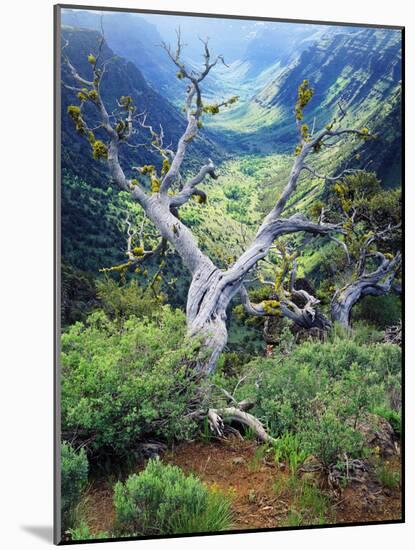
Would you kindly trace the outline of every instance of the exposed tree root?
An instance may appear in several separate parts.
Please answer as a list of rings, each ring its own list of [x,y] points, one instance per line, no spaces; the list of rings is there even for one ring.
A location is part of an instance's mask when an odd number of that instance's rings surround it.
[[[238,423],[250,428],[260,442],[275,442],[275,439],[268,434],[259,420],[254,416],[237,407],[224,407],[226,408],[214,409],[209,409],[207,415],[210,428],[218,437],[224,437],[224,432],[225,424]]]

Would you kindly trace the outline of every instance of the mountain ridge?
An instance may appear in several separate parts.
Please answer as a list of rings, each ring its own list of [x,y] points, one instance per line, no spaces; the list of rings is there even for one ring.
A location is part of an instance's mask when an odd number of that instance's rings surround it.
[[[103,99],[110,112],[117,104],[117,99],[123,95],[131,95],[139,112],[147,112],[147,122],[156,128],[163,127],[166,142],[175,145],[185,129],[186,123],[183,113],[150,86],[140,70],[130,61],[115,55],[104,41],[102,52],[102,58],[109,60],[107,69],[103,77],[101,89]],[[67,111],[68,106],[79,101],[75,94],[62,86],[61,116],[62,124],[62,167],[77,173],[81,170],[96,182],[102,181],[107,171],[104,165],[93,160],[85,140],[75,132]],[[98,32],[90,29],[77,29],[65,26],[62,31],[62,40],[68,42],[65,52],[82,76],[88,76],[91,70],[87,58],[90,53],[96,51],[100,36]],[[128,174],[132,165],[160,162],[160,158],[147,148],[130,149],[125,146],[119,154]],[[193,156],[193,163],[210,157],[219,160],[223,155],[205,133],[197,138],[189,147]],[[137,125],[137,142],[150,142],[148,132]],[[69,71],[63,59],[62,66],[62,78],[65,83],[74,84]],[[94,116],[94,108],[85,106],[90,116]],[[99,129],[96,136],[107,137]],[[188,166],[192,167],[192,161],[188,159]]]

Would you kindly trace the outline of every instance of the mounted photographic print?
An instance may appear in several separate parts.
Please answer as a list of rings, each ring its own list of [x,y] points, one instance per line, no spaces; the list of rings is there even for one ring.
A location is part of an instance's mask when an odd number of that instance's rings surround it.
[[[55,543],[69,543],[399,522],[403,522],[402,438],[402,352],[403,28],[397,27],[59,5],[55,7],[56,251],[55,499]]]

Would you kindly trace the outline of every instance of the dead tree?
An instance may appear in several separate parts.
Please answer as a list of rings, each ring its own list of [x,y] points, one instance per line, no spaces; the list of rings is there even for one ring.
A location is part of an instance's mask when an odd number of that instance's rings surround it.
[[[197,187],[208,177],[217,178],[214,163],[209,159],[195,176],[186,181],[182,180],[181,169],[188,145],[197,135],[202,123],[202,114],[215,114],[224,106],[234,103],[236,98],[210,105],[203,102],[201,85],[212,69],[224,59],[220,56],[212,58],[208,43],[204,40],[204,64],[200,70],[188,69],[182,59],[182,42],[179,32],[176,49],[164,46],[168,55],[177,68],[177,76],[187,84],[184,108],[187,125],[174,150],[163,145],[163,130],[156,131],[146,123],[145,113],[137,113],[130,96],[121,96],[116,111],[110,112],[102,99],[100,88],[106,65],[100,58],[101,54],[89,56],[92,78],[83,78],[63,52],[73,83],[64,85],[76,94],[80,101],[79,106],[71,105],[68,110],[78,132],[89,141],[95,159],[106,161],[113,182],[140,204],[148,218],[159,231],[161,240],[168,243],[178,253],[192,277],[186,305],[188,336],[201,342],[201,354],[194,367],[203,374],[210,374],[215,368],[217,360],[227,341],[227,309],[232,299],[239,294],[246,303],[244,280],[259,261],[266,257],[276,240],[285,235],[301,232],[325,236],[343,232],[341,225],[330,223],[315,223],[299,213],[285,217],[284,212],[290,199],[296,191],[300,175],[314,169],[305,161],[311,153],[318,153],[322,147],[350,135],[368,138],[367,129],[343,128],[341,123],[345,115],[343,108],[336,120],[319,131],[309,130],[303,119],[303,111],[314,93],[306,80],[300,85],[295,110],[299,139],[290,175],[281,195],[264,219],[252,241],[229,268],[222,270],[201,250],[190,230],[174,213],[192,197],[198,196],[203,203],[206,195]],[[153,166],[135,167],[139,174],[151,179],[151,189],[147,191],[141,180],[126,177],[120,158],[120,148],[134,145],[135,126],[139,124],[148,129],[151,135],[151,145],[161,156],[162,166],[158,169]],[[95,138],[95,128],[91,128],[86,119],[84,107],[87,103],[94,105],[99,118],[99,130],[106,135],[105,141]],[[313,303],[311,298],[301,313],[282,301],[281,311],[285,314],[307,323]],[[252,313],[258,314],[257,308],[251,308]]]
[[[332,320],[340,323],[346,327],[350,327],[352,309],[364,296],[382,296],[392,292],[400,293],[400,286],[397,281],[402,265],[402,258],[400,250],[400,235],[401,227],[400,196],[388,197],[388,191],[382,190],[380,183],[373,173],[359,172],[335,184],[333,205],[345,232],[342,244],[345,249],[348,264],[353,269],[349,269],[349,281],[335,292],[331,301],[331,310]],[[382,196],[387,198],[385,208],[382,202]],[[323,209],[320,218],[324,218],[325,213]]]
[[[350,326],[352,307],[362,298],[366,296],[382,296],[387,294],[394,289],[394,283],[396,276],[400,270],[402,261],[401,253],[397,252],[393,257],[388,259],[384,254],[378,251],[374,252],[369,252],[371,244],[376,240],[376,236],[370,236],[361,249],[356,278],[342,288],[336,291],[333,297],[331,304],[332,319],[340,323],[346,327]],[[376,268],[371,270],[367,270],[367,265],[369,258],[378,264]]]
[[[299,328],[308,330],[313,329],[317,329],[320,331],[328,331],[331,327],[331,323],[318,307],[320,300],[304,289],[296,289],[297,261],[297,251],[290,254],[286,246],[282,243],[277,243],[274,247],[278,250],[282,263],[281,269],[277,271],[275,281],[271,281],[260,278],[260,283],[271,286],[275,299],[266,300],[256,304],[252,303],[245,284],[241,286],[240,291],[241,302],[248,314],[264,317],[269,316],[283,316],[289,319]]]

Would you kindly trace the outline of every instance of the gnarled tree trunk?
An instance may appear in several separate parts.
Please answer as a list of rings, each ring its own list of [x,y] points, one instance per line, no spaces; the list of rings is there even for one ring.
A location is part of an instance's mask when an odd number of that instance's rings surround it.
[[[174,213],[193,196],[200,196],[203,203],[205,192],[197,188],[207,175],[216,179],[214,165],[210,159],[193,178],[183,183],[180,171],[188,144],[196,137],[204,110],[200,85],[213,67],[224,58],[218,56],[212,60],[207,41],[204,42],[204,64],[199,72],[192,70],[188,71],[181,58],[182,44],[179,31],[176,51],[165,46],[168,55],[188,84],[184,107],[187,123],[186,128],[179,140],[175,152],[163,144],[164,131],[156,132],[146,121],[146,113],[137,114],[129,96],[123,96],[118,103],[118,110],[110,115],[100,93],[101,80],[106,68],[107,62],[99,60],[99,54],[92,64],[92,80],[87,80],[79,74],[68,58],[64,57],[75,85],[63,84],[79,97],[85,95],[85,87],[93,96],[92,104],[96,107],[100,120],[100,127],[107,137],[107,143],[101,142],[101,158],[106,159],[112,180],[120,190],[129,192],[131,197],[139,203],[160,234],[162,247],[166,241],[176,250],[192,277],[187,303],[188,336],[201,341],[201,352],[196,361],[197,369],[204,374],[214,371],[217,360],[227,341],[226,311],[232,298],[243,288],[245,277],[256,264],[267,256],[275,240],[283,235],[299,232],[306,232],[316,235],[329,235],[334,232],[342,232],[341,226],[333,224],[314,223],[298,214],[285,218],[281,217],[289,200],[295,191],[300,174],[304,169],[316,173],[305,161],[309,154],[318,151],[325,142],[335,137],[352,134],[367,137],[367,132],[348,128],[333,129],[333,124],[306,137],[297,118],[300,142],[287,184],[271,210],[264,220],[252,242],[231,268],[222,271],[202,252],[189,228],[184,225]],[[122,145],[136,147],[140,144],[128,143],[135,135],[135,123],[147,129],[151,135],[151,146],[163,161],[163,168],[158,172],[155,166],[132,167],[142,174],[151,172],[152,178],[151,193],[136,179],[127,177],[120,162],[119,150]],[[324,318],[316,317],[312,300],[306,297],[307,304],[303,309],[290,305],[284,313],[287,302],[281,304],[283,313],[299,323],[307,326],[317,321],[324,324]],[[96,144],[93,129],[87,123],[82,100],[81,105],[73,108],[73,120],[92,144]],[[128,255],[131,264],[136,261],[131,251]],[[268,313],[254,307],[252,311],[261,314]],[[323,177],[327,180],[334,181],[340,178],[341,174],[335,178]],[[336,124],[341,122],[345,114],[343,110]],[[234,101],[217,104],[216,109]],[[121,129],[114,116],[122,122]],[[179,189],[172,189],[173,184],[177,184]],[[155,252],[145,251],[147,256]]]
[[[346,327],[350,327],[352,309],[357,302],[365,296],[380,296],[388,294],[394,287],[394,278],[401,265],[401,254],[399,253],[391,260],[387,260],[383,254],[377,253],[377,255],[381,260],[381,264],[374,272],[362,275],[356,280],[343,287],[334,294],[331,304],[331,312],[333,321],[339,322]]]
[[[187,320],[189,337],[199,339],[202,346],[197,362],[197,369],[208,374],[214,370],[220,354],[227,342],[226,311],[231,298],[228,290],[221,290],[220,283],[223,277],[223,272],[206,261],[197,271],[193,277],[190,287],[187,300]]]

